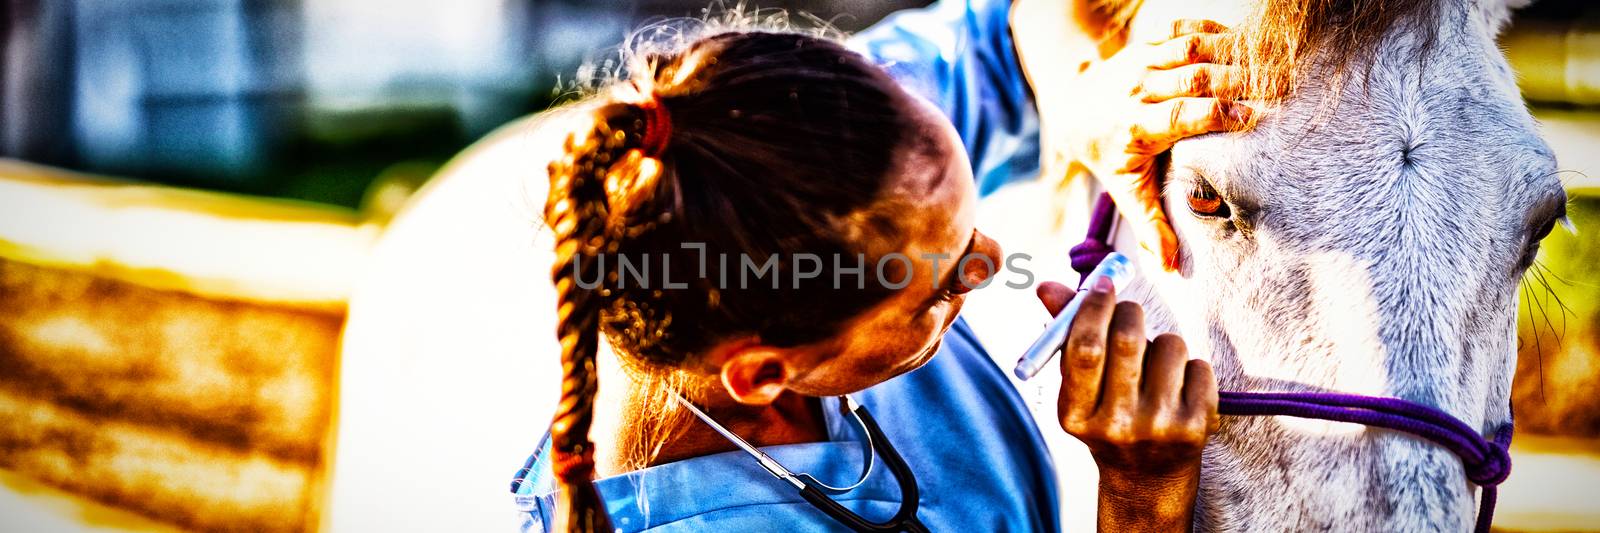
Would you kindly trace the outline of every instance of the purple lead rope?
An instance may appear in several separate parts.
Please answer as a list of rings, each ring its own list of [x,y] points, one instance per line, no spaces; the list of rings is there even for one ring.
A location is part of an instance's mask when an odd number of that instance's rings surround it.
[[[1234,416],[1288,416],[1359,424],[1407,433],[1426,439],[1452,452],[1462,460],[1467,479],[1483,488],[1475,529],[1476,533],[1489,533],[1498,494],[1497,486],[1509,476],[1511,469],[1509,450],[1514,427],[1510,421],[1497,430],[1491,439],[1485,439],[1479,432],[1448,414],[1435,408],[1399,399],[1331,393],[1247,392],[1223,391],[1219,393],[1219,414]],[[1111,244],[1113,226],[1117,216],[1116,207],[1109,194],[1102,194],[1094,207],[1086,239],[1070,251],[1072,267],[1084,277],[1113,250]]]

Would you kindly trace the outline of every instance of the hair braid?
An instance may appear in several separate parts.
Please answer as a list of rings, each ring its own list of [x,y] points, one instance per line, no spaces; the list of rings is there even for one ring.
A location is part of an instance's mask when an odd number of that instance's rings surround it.
[[[626,198],[642,178],[652,178],[640,151],[644,114],[637,105],[612,103],[596,110],[596,121],[592,130],[575,133],[567,139],[565,156],[549,165],[550,193],[545,209],[546,221],[555,233],[556,255],[552,276],[558,299],[557,317],[563,375],[560,400],[551,427],[554,471],[561,488],[555,532],[610,532],[609,518],[592,480],[594,475],[594,447],[589,437],[598,383],[596,360],[599,327],[606,298],[605,289],[580,287],[579,281],[606,280],[599,254],[614,250],[620,237],[612,215],[627,212]]]

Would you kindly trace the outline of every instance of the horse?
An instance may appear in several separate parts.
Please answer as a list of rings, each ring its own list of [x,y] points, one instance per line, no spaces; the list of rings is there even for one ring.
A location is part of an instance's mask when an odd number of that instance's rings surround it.
[[[1333,392],[1393,397],[1438,408],[1488,435],[1511,421],[1510,392],[1515,363],[1518,286],[1542,239],[1564,216],[1565,196],[1552,152],[1539,135],[1495,38],[1516,6],[1504,0],[1443,0],[1411,4],[1410,0],[1293,1],[1281,0],[1144,0],[1126,21],[1128,42],[1151,42],[1167,36],[1177,19],[1213,18],[1262,43],[1300,42],[1308,53],[1297,65],[1278,64],[1289,93],[1266,103],[1260,124],[1248,132],[1209,135],[1179,142],[1171,151],[1163,175],[1164,206],[1182,244],[1180,270],[1167,273],[1152,254],[1139,254],[1140,278],[1120,296],[1144,305],[1150,334],[1181,333],[1195,356],[1210,359],[1223,390]],[[1207,531],[1465,531],[1475,523],[1475,490],[1455,455],[1415,436],[1355,425],[1274,417],[1227,418],[1205,451],[1195,527]],[[1062,186],[1046,180],[1001,190],[985,202],[979,226],[1044,265],[1065,265],[1064,250],[1080,239],[1095,187],[1083,179],[1070,179]],[[1009,319],[983,320],[987,308],[1015,308],[1026,295],[998,295],[986,301],[975,295],[966,314],[992,350],[1017,355],[1031,334]],[[1084,460],[1061,464],[1065,494],[1092,490],[1093,471]],[[1221,213],[1190,208],[1191,194],[1217,194],[1224,200]],[[1117,249],[1140,249],[1125,223],[1114,236]],[[1092,509],[1075,509],[1069,497],[1066,516],[1092,516]],[[1047,382],[1029,396],[1041,399],[1054,383]],[[1042,420],[1053,414],[1054,402],[1040,406]],[[1304,18],[1282,23],[1295,6]]]

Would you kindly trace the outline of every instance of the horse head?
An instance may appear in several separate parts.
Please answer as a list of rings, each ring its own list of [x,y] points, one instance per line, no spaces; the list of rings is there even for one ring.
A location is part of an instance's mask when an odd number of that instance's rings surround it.
[[[1182,270],[1166,274],[1149,258],[1140,270],[1147,274],[1128,294],[1147,305],[1154,330],[1181,332],[1195,354],[1211,358],[1224,391],[1325,391],[1394,397],[1438,408],[1487,434],[1510,421],[1509,399],[1515,360],[1518,287],[1541,239],[1564,214],[1565,197],[1551,151],[1540,138],[1495,39],[1511,8],[1504,0],[1392,0],[1301,2],[1324,10],[1287,25],[1261,16],[1287,6],[1234,1],[1145,0],[1129,26],[1129,40],[1157,40],[1179,18],[1218,18],[1219,13],[1256,13],[1223,22],[1257,38],[1304,38],[1310,54],[1293,67],[1287,96],[1262,103],[1264,118],[1251,132],[1204,136],[1180,143],[1171,151],[1164,188],[1167,211],[1183,243]],[[1352,425],[1279,418],[1225,418],[1223,431],[1206,451],[1198,526],[1212,530],[1461,531],[1473,524],[1475,491],[1456,456],[1414,436]],[[1132,235],[1120,235],[1123,247],[1133,246]]]

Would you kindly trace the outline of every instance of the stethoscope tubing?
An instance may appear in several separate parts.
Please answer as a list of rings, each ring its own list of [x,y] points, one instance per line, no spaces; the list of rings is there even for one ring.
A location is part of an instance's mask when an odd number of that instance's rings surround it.
[[[866,437],[866,466],[860,479],[855,484],[842,488],[826,485],[807,474],[795,474],[747,441],[720,425],[695,405],[678,395],[677,401],[693,414],[756,460],[766,470],[774,476],[796,487],[803,499],[834,520],[856,531],[866,533],[926,533],[928,528],[916,518],[919,501],[919,492],[914,473],[888,440],[875,420],[865,408],[847,396],[840,397],[841,408],[854,416]],[[874,453],[882,455],[882,461],[894,477],[901,491],[901,504],[895,515],[885,522],[873,522],[848,509],[830,497],[829,493],[840,494],[860,486],[871,473]]]
[[[800,491],[802,497],[835,520],[858,532],[869,533],[928,533],[927,527],[916,518],[919,496],[919,490],[914,475],[909,466],[888,441],[878,425],[864,407],[858,406],[855,412],[866,427],[871,446],[877,449],[882,456],[883,462],[895,478],[901,490],[901,506],[895,515],[885,522],[872,522],[844,507],[814,487],[808,486]]]

